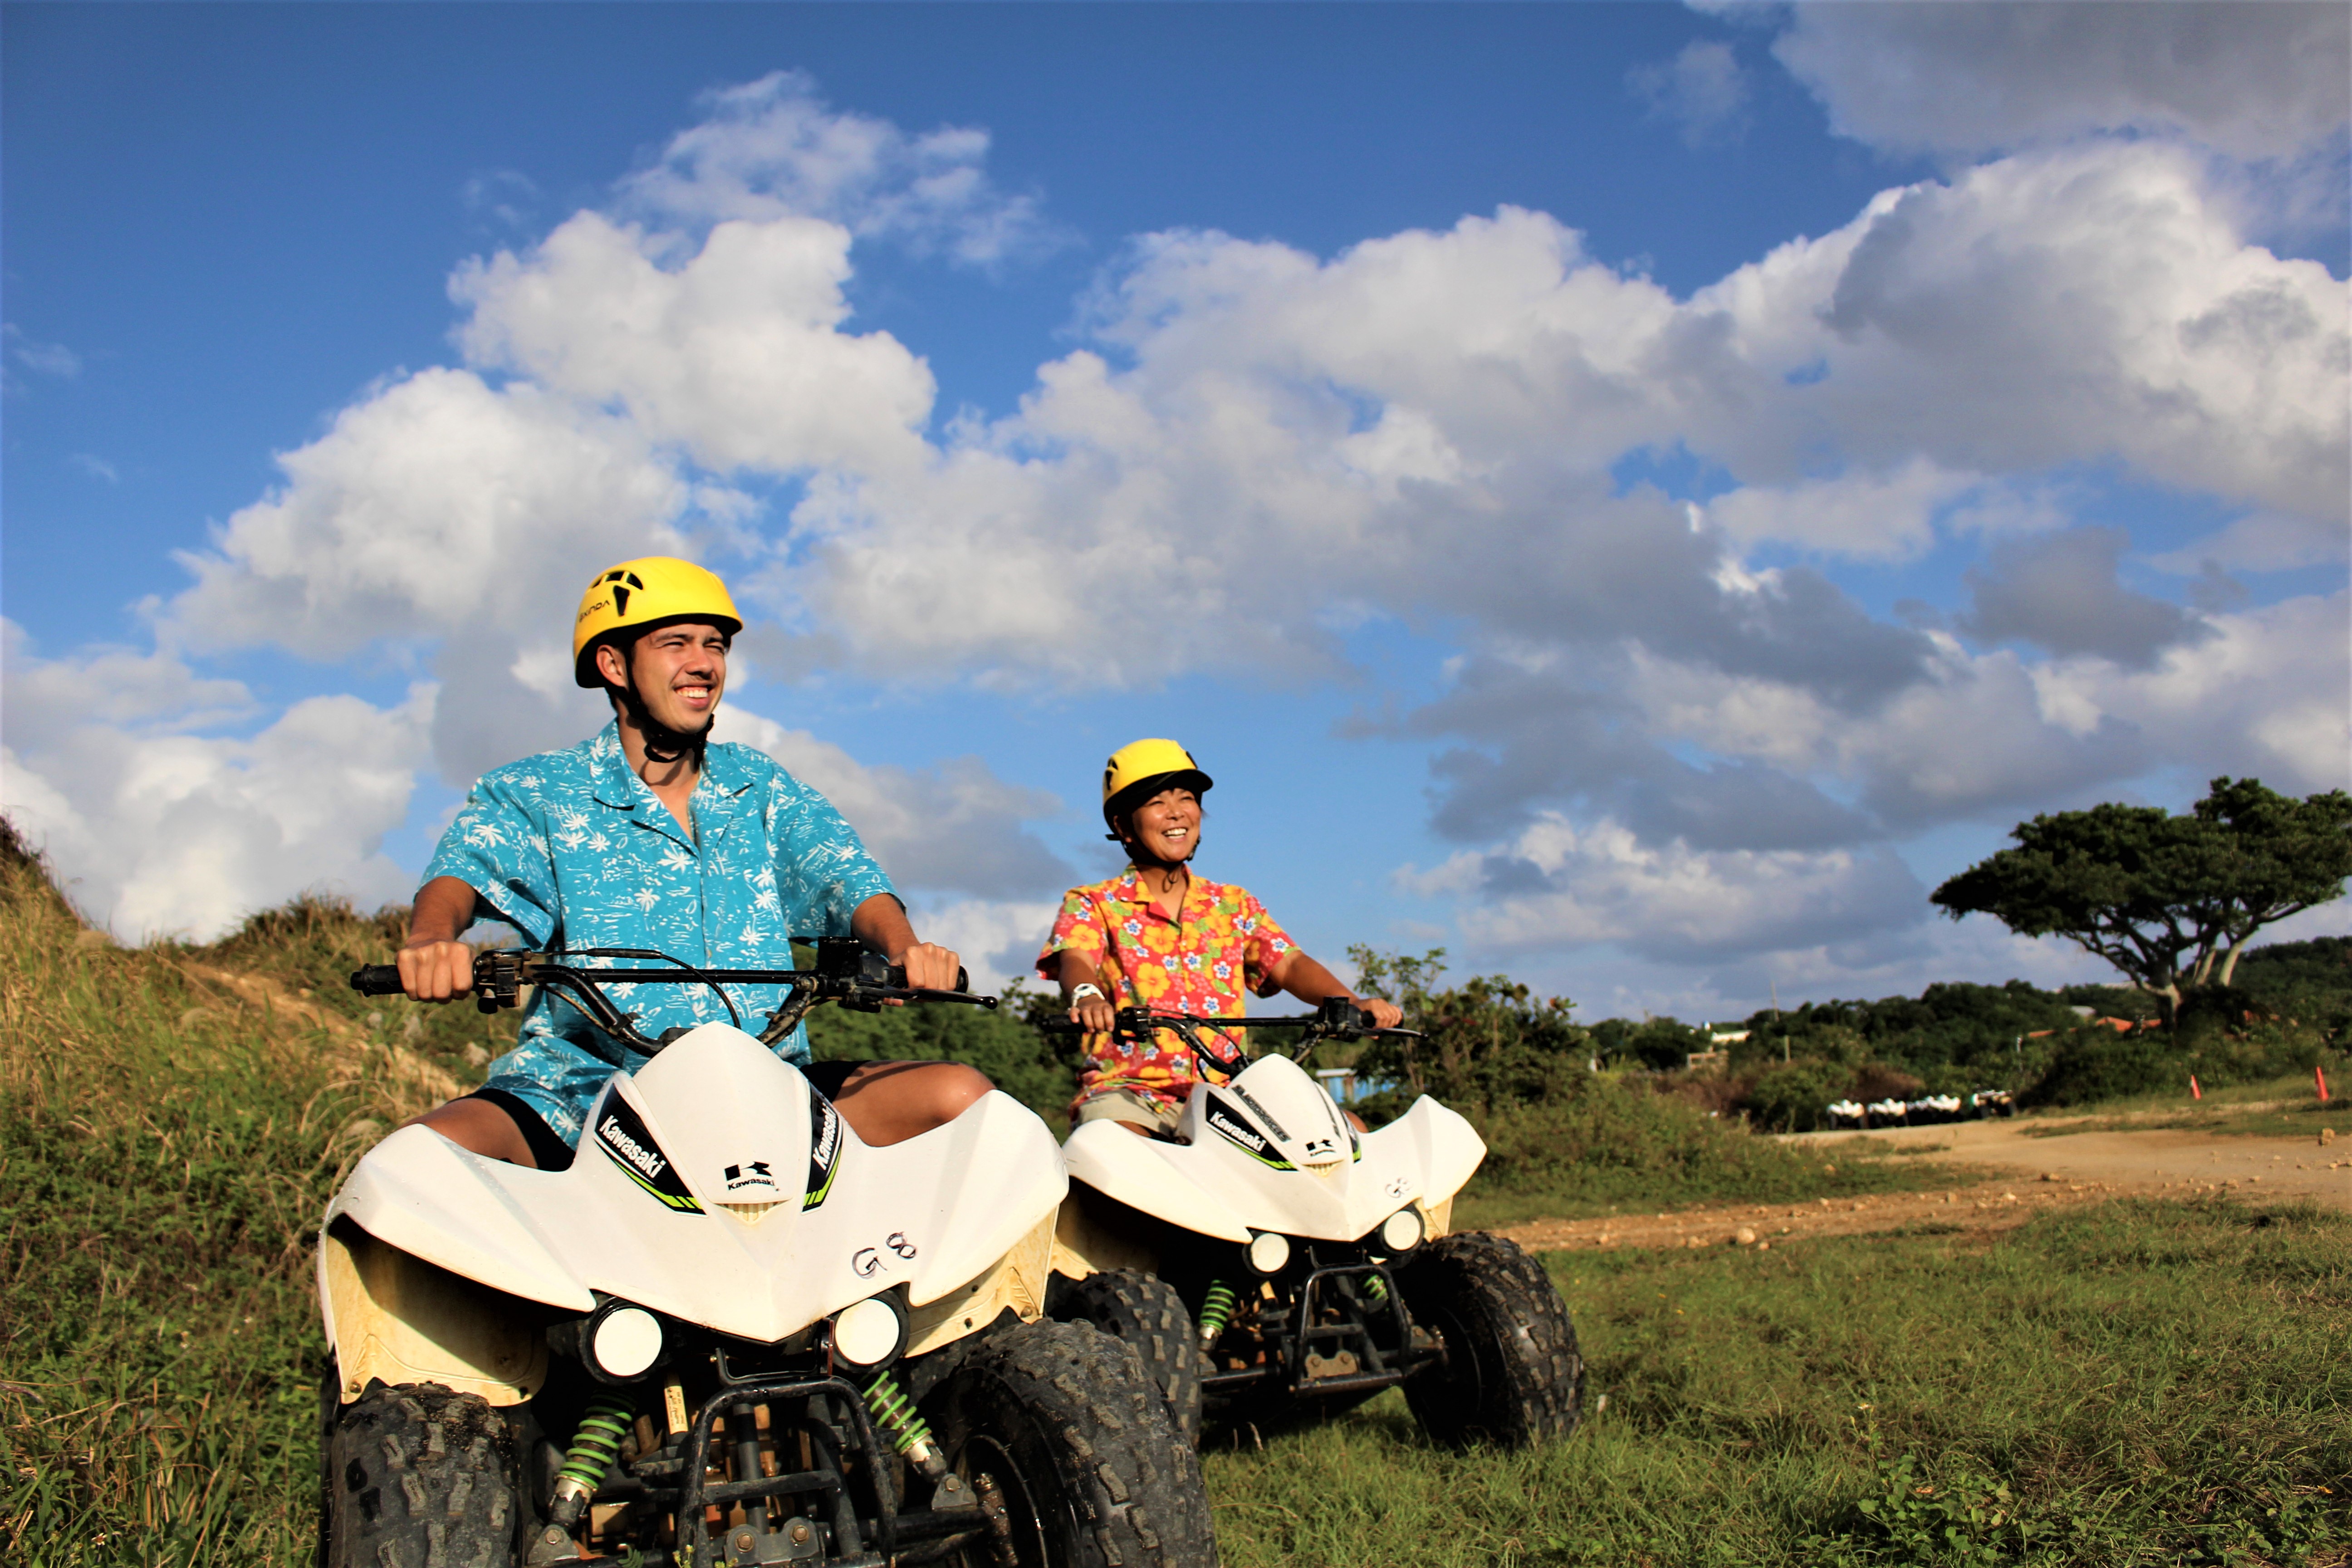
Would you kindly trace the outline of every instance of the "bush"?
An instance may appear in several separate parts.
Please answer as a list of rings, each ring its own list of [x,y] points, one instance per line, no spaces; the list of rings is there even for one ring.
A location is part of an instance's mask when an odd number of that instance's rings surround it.
[[[1050,1120],[1066,1113],[1076,1089],[1076,1057],[1063,1055],[1061,1047],[1075,1048],[1076,1036],[1044,1037],[1027,1019],[1026,998],[1018,986],[1010,988],[996,1012],[959,1004],[926,1004],[862,1015],[829,1005],[814,1008],[806,1020],[813,1058],[818,1060],[950,1060],[967,1064],[985,1073],[998,1088]]]
[[[1745,1108],[1752,1123],[1762,1130],[1778,1132],[1811,1131],[1827,1124],[1826,1106],[1844,1097],[1853,1075],[1851,1068],[1831,1061],[1807,1058],[1770,1068],[1761,1075],[1747,1096]]]
[[[2159,1030],[2137,1030],[2125,1035],[2101,1026],[2075,1030],[2058,1040],[2048,1070],[2024,1098],[2030,1105],[2069,1106],[2139,1095],[2176,1087],[2186,1092],[2189,1064]]]
[[[1424,1092],[1458,1110],[1489,1108],[1544,1100],[1564,1080],[1586,1075],[1592,1047],[1592,1036],[1570,1019],[1574,1004],[1559,996],[1538,1002],[1528,987],[1501,975],[1475,977],[1459,986],[1439,991],[1435,984],[1444,972],[1444,949],[1433,950],[1419,959],[1384,954],[1360,945],[1349,949],[1359,971],[1359,994],[1394,1001],[1404,1012],[1403,1026],[1423,1037],[1378,1037],[1367,1044],[1354,1065],[1364,1080],[1393,1082],[1398,1109]]]

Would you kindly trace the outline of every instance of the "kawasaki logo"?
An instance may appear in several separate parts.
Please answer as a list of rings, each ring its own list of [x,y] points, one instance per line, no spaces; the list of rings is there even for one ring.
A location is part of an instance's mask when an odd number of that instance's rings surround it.
[[[818,1207],[829,1195],[838,1167],[843,1120],[829,1101],[813,1090],[809,1097],[812,1122],[809,1166],[803,1190],[803,1211]]]
[[[1266,1146],[1266,1141],[1228,1119],[1222,1110],[1213,1110],[1208,1119],[1211,1126],[1225,1136],[1255,1152],[1262,1152]]]
[[[657,1177],[666,1167],[667,1161],[639,1143],[623,1128],[618,1115],[609,1116],[599,1129],[599,1134],[605,1143],[648,1178]]]
[[[596,1127],[597,1140],[610,1157],[633,1182],[676,1212],[702,1213],[699,1204],[659,1150],[650,1131],[616,1092],[607,1102],[607,1110]]]
[[[1286,1171],[1297,1168],[1277,1152],[1265,1134],[1216,1094],[1212,1091],[1205,1121],[1209,1127],[1265,1164],[1274,1169]]]

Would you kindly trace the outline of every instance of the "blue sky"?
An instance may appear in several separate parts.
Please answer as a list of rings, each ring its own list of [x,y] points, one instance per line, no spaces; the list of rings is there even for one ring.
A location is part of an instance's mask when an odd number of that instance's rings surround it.
[[[1103,863],[1087,789],[1105,751],[1140,733],[1179,734],[1219,779],[1202,868],[1254,886],[1314,950],[1434,944],[1612,1011],[1732,1016],[1763,999],[1916,990],[1929,979],[2095,976],[2061,949],[1927,919],[1924,892],[2032,812],[2122,797],[2183,805],[2222,771],[2302,791],[2347,784],[2345,24],[2335,7],[2062,7],[1584,6],[5,7],[3,534],[7,806],[119,933],[205,932],[310,885],[397,898],[474,772],[586,731],[594,713],[541,678],[579,584],[609,556],[679,549],[746,588],[740,731],[835,794],[942,933],[1008,967],[1065,881]],[[2290,932],[2352,928],[2340,905]]]

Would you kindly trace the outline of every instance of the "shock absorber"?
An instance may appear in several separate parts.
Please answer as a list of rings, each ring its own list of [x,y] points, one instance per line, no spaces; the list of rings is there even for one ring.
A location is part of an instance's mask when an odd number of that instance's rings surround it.
[[[568,1531],[575,1525],[593,1495],[617,1461],[634,1416],[631,1404],[618,1396],[607,1394],[590,1400],[573,1438],[565,1461],[559,1472],[548,1517],[551,1525]]]
[[[1209,1286],[1198,1316],[1199,1342],[1203,1353],[1210,1350],[1229,1322],[1236,1305],[1236,1295],[1232,1287],[1223,1279],[1214,1279]]]
[[[1363,1278],[1360,1289],[1365,1300],[1374,1306],[1385,1304],[1389,1298],[1389,1287],[1384,1274],[1376,1270]]]
[[[938,1482],[947,1474],[947,1466],[928,1426],[887,1370],[878,1373],[863,1392],[867,1408],[894,1447],[928,1481]]]

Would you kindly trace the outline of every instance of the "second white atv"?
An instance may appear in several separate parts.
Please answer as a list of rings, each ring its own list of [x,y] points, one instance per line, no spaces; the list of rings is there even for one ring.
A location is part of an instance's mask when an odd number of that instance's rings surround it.
[[[1507,1238],[1449,1229],[1453,1200],[1484,1158],[1485,1144],[1465,1119],[1425,1096],[1387,1126],[1361,1134],[1301,1062],[1318,1040],[1375,1034],[1367,1014],[1338,997],[1312,1016],[1268,1019],[1212,1019],[1139,1008],[1119,1010],[1122,1034],[1170,1029],[1227,1082],[1195,1082],[1175,1138],[1143,1137],[1123,1123],[1097,1120],[1076,1128],[1062,1149],[1072,1184],[1056,1227],[1051,1313],[1092,1323],[1135,1344],[1181,1426],[1197,1438],[1204,1416],[1235,1426],[1340,1410],[1397,1384],[1426,1433],[1441,1444],[1522,1446],[1570,1433],[1579,1420],[1583,1366],[1568,1311],[1542,1267]],[[1230,1030],[1300,1029],[1296,1052],[1247,1058]]]
[[[326,1213],[317,1267],[331,1363],[322,1404],[320,1568],[526,1568],[578,1562],[880,1568],[936,1562],[993,1568],[1213,1565],[1215,1554],[1198,1464],[1133,1353],[1091,1329],[1044,1320],[1053,1225],[1066,1184],[1050,1132],[1032,1111],[998,1091],[936,1130],[887,1148],[864,1145],[832,1105],[770,1049],[820,999],[868,1009],[891,999],[987,999],[915,991],[853,942],[824,942],[814,972],[730,972],[611,967],[633,952],[482,955],[476,969],[478,1004],[511,1006],[523,985],[554,987],[648,1060],[608,1080],[569,1169],[542,1171],[479,1157],[422,1125],[395,1131],[361,1160]],[[760,1037],[725,1024],[649,1041],[604,993],[663,982],[793,987]],[[371,994],[398,991],[397,973],[373,965],[352,982]]]

